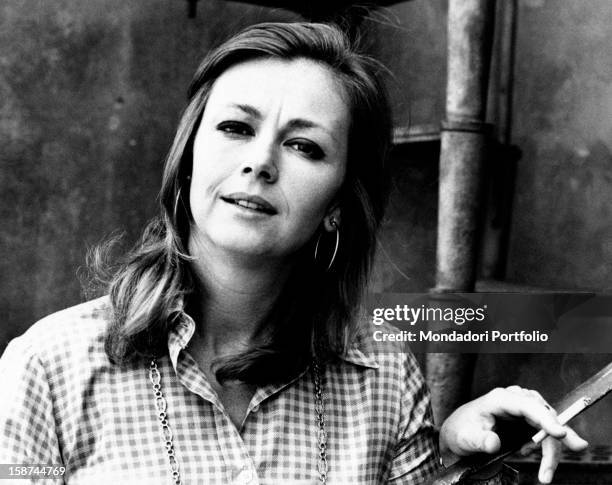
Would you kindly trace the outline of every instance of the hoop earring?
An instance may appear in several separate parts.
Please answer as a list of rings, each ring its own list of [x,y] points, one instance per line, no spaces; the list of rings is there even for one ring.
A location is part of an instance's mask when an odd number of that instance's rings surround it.
[[[176,222],[177,218],[179,200],[181,200],[181,187],[179,186],[176,197],[174,206],[173,217]]]
[[[330,261],[325,271],[329,271],[333,264],[338,250],[339,245],[340,233],[339,227],[335,219],[331,218],[330,223],[335,229],[335,233],[336,237],[334,250]],[[315,246],[314,259],[315,263],[317,261],[317,257],[320,240],[323,233],[321,232],[319,235]]]

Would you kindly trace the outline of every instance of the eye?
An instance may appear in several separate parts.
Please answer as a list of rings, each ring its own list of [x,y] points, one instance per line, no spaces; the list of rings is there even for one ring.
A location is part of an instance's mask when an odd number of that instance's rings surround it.
[[[242,136],[251,136],[254,134],[254,130],[247,124],[243,122],[237,121],[224,121],[217,126],[217,130],[231,135]]]
[[[296,140],[291,140],[285,143],[285,145],[290,147],[304,155],[309,158],[313,160],[320,160],[324,158],[325,154],[321,148],[316,144],[310,141],[302,139],[294,139]]]

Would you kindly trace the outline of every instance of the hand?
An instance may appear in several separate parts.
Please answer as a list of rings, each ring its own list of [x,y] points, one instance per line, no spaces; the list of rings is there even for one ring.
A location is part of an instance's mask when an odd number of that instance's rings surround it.
[[[540,483],[550,483],[559,461],[561,442],[574,452],[584,450],[589,444],[577,435],[572,429],[559,423],[555,412],[538,392],[515,386],[505,388],[497,388],[479,398],[465,404],[452,413],[443,424],[440,435],[440,447],[443,453],[451,452],[455,455],[463,456],[479,452],[496,453],[501,447],[500,438],[493,430],[497,418],[523,418],[533,427],[544,430],[550,436],[542,442],[542,457],[538,477]]]

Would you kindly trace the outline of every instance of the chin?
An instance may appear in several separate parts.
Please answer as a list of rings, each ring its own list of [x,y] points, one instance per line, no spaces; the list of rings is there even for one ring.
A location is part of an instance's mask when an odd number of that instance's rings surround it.
[[[279,256],[282,252],[278,246],[278,238],[261,234],[253,234],[253,231],[233,231],[229,233],[225,231],[219,234],[211,235],[210,242],[216,247],[229,255],[234,254],[241,257],[249,256],[256,257],[272,257]]]
[[[273,248],[266,244],[248,243],[250,242],[242,241],[235,241],[220,245],[229,255],[233,253],[240,257],[250,256],[254,258],[261,257],[271,257],[275,256],[275,252]]]
[[[225,253],[229,258],[234,257],[241,259],[247,258],[262,259],[281,259],[288,258],[303,246],[303,242],[293,240],[289,241],[276,231],[262,231],[260,227],[248,228],[238,227],[226,223],[212,228],[206,232],[200,231],[192,232],[192,236],[196,236],[194,242],[203,249],[207,248],[212,249],[212,253]]]

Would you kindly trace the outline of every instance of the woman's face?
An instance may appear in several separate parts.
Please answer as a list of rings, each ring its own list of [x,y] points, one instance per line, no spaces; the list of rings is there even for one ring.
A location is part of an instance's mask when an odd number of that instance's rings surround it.
[[[235,65],[223,73],[214,83],[194,141],[193,154],[193,167],[190,190],[190,206],[194,221],[190,238],[190,250],[217,248],[244,256],[285,258],[305,244],[313,235],[326,215],[334,209],[334,199],[343,181],[346,169],[349,113],[343,90],[329,69],[311,60],[301,59],[286,61],[274,59],[258,59]]]

